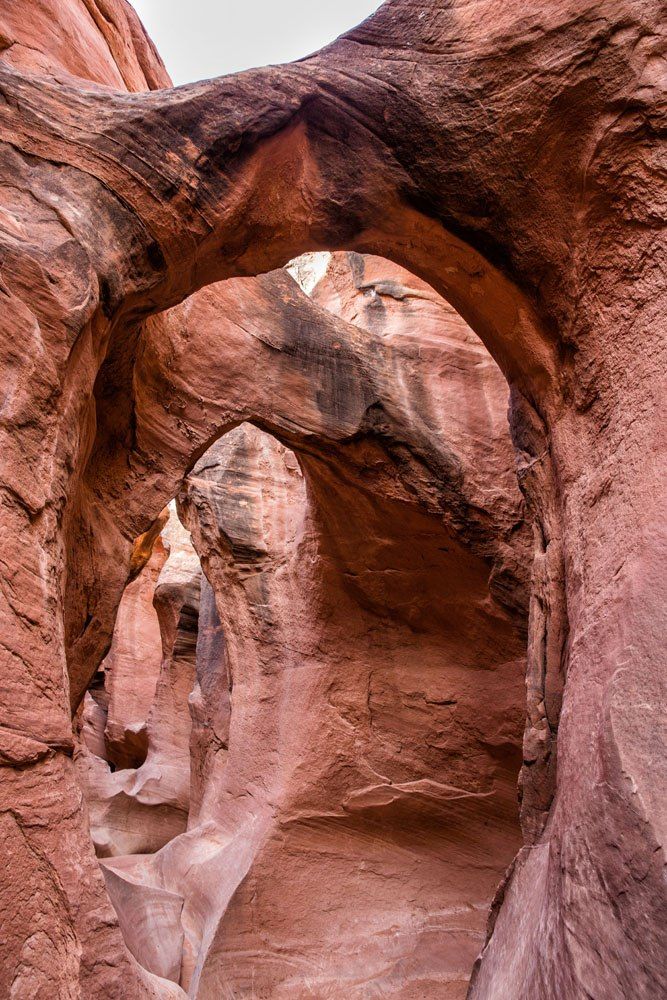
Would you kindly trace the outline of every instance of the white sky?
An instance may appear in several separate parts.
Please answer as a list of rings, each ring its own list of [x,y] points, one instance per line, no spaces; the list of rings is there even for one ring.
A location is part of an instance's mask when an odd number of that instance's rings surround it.
[[[130,0],[158,49],[175,84],[185,83],[263,65],[290,61],[312,53],[364,19],[380,6],[380,0]]]

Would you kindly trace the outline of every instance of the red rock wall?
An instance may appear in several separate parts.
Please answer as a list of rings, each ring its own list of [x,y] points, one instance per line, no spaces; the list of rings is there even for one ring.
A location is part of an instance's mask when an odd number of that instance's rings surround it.
[[[28,5],[22,0],[5,0],[0,16],[0,49],[7,64],[20,69],[63,78],[63,73],[117,90],[140,91],[170,86],[170,79],[154,46],[146,34],[132,6],[123,0],[33,0]]]
[[[57,201],[37,210],[40,253],[9,296],[3,322],[2,366],[5,391],[3,419],[3,495],[14,496],[19,506],[7,508],[2,528],[13,541],[6,546],[5,572],[20,579],[21,605],[3,599],[0,617],[6,641],[0,666],[2,709],[0,729],[3,801],[8,807],[0,836],[5,861],[12,874],[0,886],[0,994],[20,1000],[50,1000],[76,996],[122,998],[183,996],[172,984],[149,975],[127,952],[93,852],[84,805],[72,762],[73,743],[67,701],[66,673],[61,587],[66,565],[57,535],[67,476],[53,467],[85,446],[87,403],[96,367],[87,342],[80,350],[66,333],[68,309],[87,311],[77,298],[86,281],[73,276],[54,281],[52,294],[34,299],[34,311],[25,303],[42,279],[81,266],[80,258],[70,256],[71,234],[60,240]],[[167,74],[131,7],[123,2],[8,2],[0,9],[0,62],[13,68],[66,79],[68,74],[116,88],[139,90],[168,84]],[[31,212],[24,174],[3,204],[3,237],[19,237]],[[16,274],[16,252],[3,240],[3,265]],[[74,375],[68,382],[62,367],[69,355]],[[126,582],[131,568],[124,550],[121,574]],[[18,164],[3,164],[3,183]],[[18,556],[21,537],[27,542],[29,555]],[[14,348],[22,339],[26,349],[22,356]],[[110,551],[112,561],[120,558],[117,546]],[[100,655],[89,663],[97,671]]]
[[[153,604],[156,585],[168,554],[161,540],[157,540],[148,564],[127,587],[119,606],[111,648],[102,665],[105,689],[108,693],[108,707],[104,734],[106,751],[101,755],[117,768],[137,767],[145,761],[148,749],[147,723],[162,663],[162,646],[159,620]]]
[[[471,992],[476,997],[648,996],[664,993],[664,838],[659,776],[664,695],[664,206],[661,200],[663,9],[654,0],[498,4],[497,0],[425,4],[418,19],[409,0],[389,0],[372,19],[333,46],[292,67],[274,67],[173,91],[127,94],[72,77],[58,27],[83,17],[84,7],[4,4],[0,46],[2,501],[4,587],[0,596],[0,727],[8,810],[2,831],[7,870],[20,872],[30,906],[17,897],[17,878],[2,885],[2,990],[22,997],[63,993],[140,997],[154,991],[123,950],[95,868],[70,758],[71,718],[108,648],[115,614],[133,565],[133,539],[147,531],[185,473],[222,431],[249,418],[296,446],[311,435],[343,439],[368,430],[382,409],[381,434],[403,447],[411,436],[384,378],[392,352],[367,357],[342,320],[326,322],[281,277],[246,278],[204,291],[165,317],[143,321],[211,282],[284,265],[294,254],[326,247],[381,254],[407,266],[450,300],[488,346],[509,381],[519,476],[537,526],[529,629],[527,735],[521,781],[526,844],[499,901],[496,921]],[[425,492],[445,482],[451,524],[481,558],[503,565],[484,512],[467,503],[455,469],[441,449],[426,463]],[[134,61],[113,57],[121,77],[148,44],[129,26]],[[84,77],[115,72],[107,59],[86,65]],[[44,24],[45,39],[34,46],[22,25]],[[221,383],[220,345],[235,361]],[[359,387],[336,396],[330,384]]]
[[[445,611],[447,576],[466,573],[458,550],[449,565],[433,558],[431,549],[438,536],[433,524],[389,507],[368,521],[369,507],[348,484],[327,488],[328,512],[339,533],[335,546],[306,512],[304,487],[295,470],[272,461],[273,476],[262,473],[260,492],[250,474],[276,448],[243,427],[219,443],[225,465],[223,481],[204,487],[195,475],[188,490],[204,525],[198,530],[202,554],[219,597],[232,673],[232,710],[229,751],[222,776],[212,773],[207,812],[237,840],[259,823],[245,877],[218,912],[217,927],[194,991],[206,997],[227,986],[243,994],[255,989],[271,996],[365,996],[369,986],[404,996],[463,996],[473,959],[481,945],[491,895],[519,841],[515,789],[522,719],[521,643],[497,621],[468,632],[464,622],[474,598],[458,587],[455,608]],[[390,540],[395,533],[410,540],[410,558],[401,560]],[[250,790],[253,797],[244,811],[225,803]],[[227,513],[235,500],[244,502],[245,524]],[[291,553],[280,549],[277,530],[292,535]],[[207,536],[211,507],[219,528],[211,541]],[[220,852],[219,865],[231,863],[230,849]],[[247,609],[239,614],[239,581]],[[227,543],[236,555],[230,573]],[[366,575],[359,588],[348,581]],[[208,468],[204,480],[220,473]]]

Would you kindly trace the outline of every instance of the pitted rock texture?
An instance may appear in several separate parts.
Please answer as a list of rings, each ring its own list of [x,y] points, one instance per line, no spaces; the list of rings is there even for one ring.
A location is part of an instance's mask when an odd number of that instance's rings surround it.
[[[172,989],[142,975],[124,949],[96,869],[72,762],[72,717],[109,647],[118,603],[147,546],[132,547],[179,489],[184,475],[221,433],[248,418],[287,438],[295,386],[305,407],[295,434],[356,433],[369,405],[362,393],[342,425],[321,419],[308,391],[308,352],[294,353],[324,321],[279,277],[245,278],[191,295],[212,282],[269,271],[302,252],[339,248],[393,258],[443,293],[482,339],[510,382],[512,430],[522,487],[536,525],[529,626],[527,723],[521,790],[525,847],[502,891],[471,996],[652,998],[665,992],[664,795],[664,675],[665,433],[660,411],[665,387],[664,184],[664,5],[654,0],[598,0],[512,3],[426,0],[389,0],[365,24],[307,60],[173,90],[126,4],[9,2],[0,14],[0,197],[2,425],[2,591],[0,595],[0,726],[7,736],[3,793],[7,871],[22,873],[0,883],[3,913],[1,990],[23,997],[83,994],[134,998]],[[238,361],[235,392],[216,384],[215,352],[187,321],[204,315],[207,305],[227,320],[216,329]],[[304,373],[286,385],[267,362],[274,342]],[[462,498],[449,462],[437,469],[459,524]],[[354,352],[339,357],[333,325],[331,348],[317,370],[343,374]],[[267,381],[261,407],[219,403],[253,388],[258,378]],[[246,328],[269,339],[265,363],[254,368],[257,339]],[[153,94],[120,91],[116,73],[132,88],[165,86]],[[470,541],[482,558],[485,543],[478,519]],[[71,44],[83,16],[88,49]],[[145,68],[130,82],[130,65]]]

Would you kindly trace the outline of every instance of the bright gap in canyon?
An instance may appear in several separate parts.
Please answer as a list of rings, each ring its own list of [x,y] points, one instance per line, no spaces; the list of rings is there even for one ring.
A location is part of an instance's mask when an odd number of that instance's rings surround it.
[[[310,0],[284,0],[280,4],[270,0],[247,0],[241,3],[224,0],[191,0],[187,5],[178,0],[134,0],[133,6],[156,45],[175,85],[272,64],[288,62],[310,55],[365,19],[381,5],[377,0],[338,0],[334,3],[314,3]]]

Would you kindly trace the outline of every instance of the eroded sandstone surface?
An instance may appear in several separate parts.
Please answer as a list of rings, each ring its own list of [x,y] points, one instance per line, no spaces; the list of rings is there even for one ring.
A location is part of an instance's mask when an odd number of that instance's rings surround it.
[[[213,996],[234,969],[227,906],[239,904],[239,935],[259,953],[241,885],[230,876],[229,845],[244,845],[235,865],[255,878],[263,919],[279,942],[282,915],[263,872],[280,853],[269,831],[286,816],[268,777],[255,814],[241,795],[223,820],[209,811],[208,785],[222,793],[232,773],[233,700],[209,707],[206,672],[188,650],[189,683],[193,676],[194,826],[142,861],[107,858],[101,876],[73,761],[72,719],[109,650],[121,597],[151,556],[160,513],[214,441],[249,420],[299,456],[327,595],[336,592],[325,570],[347,567],[345,595],[369,619],[390,607],[393,629],[451,632],[452,597],[434,603],[430,588],[456,553],[466,606],[476,609],[468,654],[483,635],[490,608],[509,621],[520,614],[520,574],[499,485],[489,494],[444,401],[443,377],[417,403],[402,383],[392,336],[366,337],[353,309],[373,332],[374,302],[398,302],[375,286],[338,289],[334,278],[310,299],[285,272],[264,273],[307,251],[345,250],[394,259],[446,298],[484,341],[511,386],[510,416],[520,482],[535,527],[527,651],[527,701],[521,789],[524,844],[495,901],[489,936],[470,989],[473,998],[654,997],[665,992],[664,795],[664,445],[665,300],[664,263],[664,5],[653,0],[439,3],[390,0],[366,23],[310,59],[170,91],[168,77],[129,6],[120,0],[6,1],[0,13],[0,197],[2,424],[1,760],[3,764],[0,990],[13,998],[177,996],[176,977]],[[423,519],[447,535],[449,553],[428,547],[431,571],[422,589],[408,588],[381,560],[401,555],[401,569],[418,582]],[[407,805],[384,787],[411,781],[367,782],[384,823]],[[210,568],[207,637],[217,647],[224,614]],[[353,486],[364,516],[364,533],[340,504]],[[219,541],[192,522],[203,562],[218,550]],[[369,574],[354,568],[363,546],[382,540]],[[424,960],[400,974],[415,982],[434,959],[424,939]],[[148,893],[162,934],[143,936]],[[423,405],[431,397],[445,415],[440,433]],[[286,763],[299,759],[298,734],[287,733]],[[396,577],[393,605],[373,582]],[[294,824],[306,857],[312,846],[300,816]],[[395,548],[397,508],[411,511]],[[406,795],[414,824],[425,796]],[[124,944],[118,920],[141,956],[142,966]],[[286,977],[262,970],[269,991]],[[190,885],[179,875],[189,866],[199,874]],[[354,828],[370,820],[367,798]],[[194,515],[188,486],[181,503]]]

